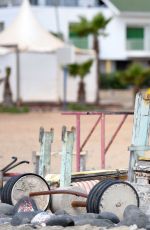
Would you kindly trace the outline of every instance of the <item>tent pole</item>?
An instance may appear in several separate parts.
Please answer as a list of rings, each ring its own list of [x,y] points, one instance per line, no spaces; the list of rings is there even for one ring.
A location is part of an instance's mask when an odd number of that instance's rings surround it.
[[[67,66],[64,66],[63,70],[64,72],[64,77],[63,81],[64,79],[63,90],[63,98],[64,96],[63,101],[63,110],[66,110],[67,108],[67,80],[68,70]]]
[[[17,82],[16,87],[17,97],[17,101],[16,101],[18,106],[19,104],[20,106],[20,59],[18,46],[16,46],[16,73],[17,77],[16,81],[17,79],[16,84]]]

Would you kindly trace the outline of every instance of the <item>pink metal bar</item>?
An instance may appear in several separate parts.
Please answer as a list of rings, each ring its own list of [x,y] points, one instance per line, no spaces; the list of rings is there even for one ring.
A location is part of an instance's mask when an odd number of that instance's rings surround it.
[[[103,170],[105,167],[105,114],[102,114],[101,123],[101,161],[100,165]]]
[[[122,126],[127,118],[128,115],[127,114],[123,116],[123,118],[120,123],[116,130],[112,136],[111,139],[108,144],[106,148],[105,149],[105,154],[106,154],[112,143],[120,130]]]
[[[76,143],[76,171],[79,172],[80,170],[80,114],[76,114],[76,130],[77,134]]]
[[[102,114],[109,115],[125,115],[125,114],[129,115],[133,115],[133,112],[125,112],[119,111],[121,112],[107,111],[95,112],[91,112],[87,111],[89,112],[62,112],[62,115],[98,115]]]
[[[80,171],[80,150],[81,152],[83,148],[89,139],[98,123],[101,120],[101,157],[101,168],[105,168],[105,155],[113,142],[115,138],[125,121],[128,115],[133,115],[133,112],[112,112],[107,111],[103,112],[62,112],[63,115],[75,115],[76,117],[76,128],[77,132],[76,149],[76,170],[79,171]],[[101,116],[99,118],[92,129],[82,145],[80,149],[80,116],[82,115],[99,115]],[[122,120],[114,133],[106,148],[105,147],[105,115],[124,115],[123,119]]]
[[[102,115],[103,114],[101,114],[96,122],[92,128],[90,132],[83,143],[80,149],[81,152],[82,150],[88,141],[94,131],[101,119]]]

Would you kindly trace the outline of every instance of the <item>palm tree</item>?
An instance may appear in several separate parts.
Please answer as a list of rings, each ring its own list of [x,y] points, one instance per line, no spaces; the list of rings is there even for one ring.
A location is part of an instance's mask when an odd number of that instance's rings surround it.
[[[145,68],[140,64],[136,62],[135,62],[128,66],[128,68],[124,71],[119,73],[119,77],[121,82],[129,85],[132,86],[133,90],[133,100],[135,100],[135,97],[137,93],[144,84],[147,78],[150,78],[150,68]]]
[[[68,67],[68,72],[71,76],[75,77],[79,76],[80,78],[79,86],[78,91],[78,102],[84,104],[86,100],[86,96],[85,87],[84,79],[85,77],[90,71],[91,65],[92,67],[93,59],[92,61],[91,59],[81,64],[76,63],[72,64],[70,64],[66,67]]]
[[[93,49],[94,49],[96,53],[97,71],[97,87],[96,98],[96,102],[98,105],[99,101],[99,89],[98,89],[100,84],[99,80],[100,72],[100,63],[99,58],[100,54],[99,43],[99,36],[103,35],[102,36],[106,35],[104,32],[105,29],[109,22],[110,22],[111,18],[106,19],[102,13],[99,13],[95,15],[92,20],[87,20],[87,18],[82,16],[80,18],[80,22],[78,23],[72,24],[70,28],[71,32],[73,32],[77,34],[77,35],[81,37],[91,35],[93,36]]]
[[[10,67],[6,67],[5,72],[6,70],[6,77],[5,77],[1,79],[0,78],[0,83],[3,83],[4,84],[3,99],[3,106],[7,107],[11,107],[13,106],[12,93],[10,84],[10,80],[8,79],[10,79],[11,69]]]

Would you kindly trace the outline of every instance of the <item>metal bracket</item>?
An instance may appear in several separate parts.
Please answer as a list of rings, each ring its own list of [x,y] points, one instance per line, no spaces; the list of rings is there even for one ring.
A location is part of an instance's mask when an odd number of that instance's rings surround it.
[[[135,152],[142,151],[149,151],[150,150],[150,146],[135,146],[131,145],[133,146],[128,147],[128,151],[137,151]]]

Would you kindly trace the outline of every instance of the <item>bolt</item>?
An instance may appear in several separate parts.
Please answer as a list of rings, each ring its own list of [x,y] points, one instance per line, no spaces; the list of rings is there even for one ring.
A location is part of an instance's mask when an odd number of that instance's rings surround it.
[[[118,202],[116,205],[116,207],[121,207],[121,202]]]

